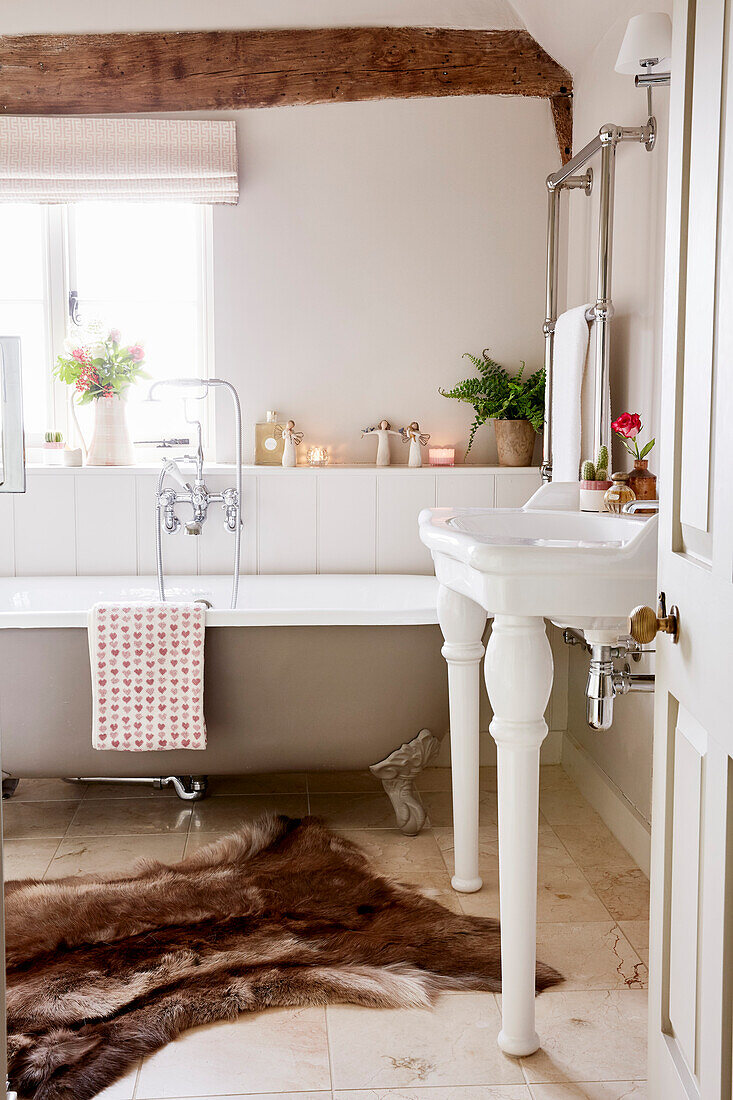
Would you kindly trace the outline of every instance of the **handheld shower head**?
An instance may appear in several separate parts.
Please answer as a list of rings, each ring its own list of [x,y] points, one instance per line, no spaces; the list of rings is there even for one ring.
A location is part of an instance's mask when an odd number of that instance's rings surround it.
[[[191,487],[189,482],[186,481],[177,463],[172,460],[167,460],[163,466],[164,473],[172,478],[179,486],[185,490],[190,491]]]
[[[211,380],[200,378],[179,378],[175,379],[163,379],[153,382],[149,389],[146,401],[157,401],[162,399],[154,395],[157,390],[162,387],[173,387],[187,389],[193,389],[198,388],[204,391],[199,397],[199,400],[206,396]],[[192,398],[196,399],[196,395],[182,395],[187,399]]]

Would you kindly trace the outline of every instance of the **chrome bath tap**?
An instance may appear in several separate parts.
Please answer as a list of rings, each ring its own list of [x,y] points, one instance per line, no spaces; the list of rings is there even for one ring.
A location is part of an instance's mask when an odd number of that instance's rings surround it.
[[[199,468],[193,485],[185,480],[177,463],[169,459],[162,464],[157,493],[158,507],[162,511],[164,528],[171,534],[182,527],[188,535],[200,535],[207,518],[209,506],[213,503],[219,503],[223,505],[226,526],[232,533],[236,531],[239,500],[239,491],[235,488],[228,488],[219,493],[211,493],[204,481],[202,468]],[[178,504],[190,505],[192,513],[192,520],[182,523],[175,511]],[[163,484],[166,477],[172,477],[181,488],[177,490]]]
[[[222,504],[225,526],[235,537],[231,608],[237,607],[242,520],[241,515],[242,487],[241,410],[237,393],[233,386],[223,379],[182,379],[164,380],[154,383],[150,390],[148,400],[155,400],[153,394],[158,387],[167,386],[204,388],[206,396],[210,387],[219,386],[227,389],[234,403],[236,452],[235,486],[226,488],[219,493],[211,493],[204,480],[204,458],[201,422],[186,415],[186,421],[196,429],[196,454],[185,455],[182,461],[194,461],[196,468],[193,483],[185,478],[177,462],[164,459],[158,480],[155,505],[156,513],[156,542],[159,597],[165,601],[161,534],[163,529],[172,534],[183,528],[186,534],[200,536],[209,513],[210,504]],[[179,505],[191,509],[191,518],[183,521],[176,512]],[[177,488],[164,484],[168,477],[177,484]]]

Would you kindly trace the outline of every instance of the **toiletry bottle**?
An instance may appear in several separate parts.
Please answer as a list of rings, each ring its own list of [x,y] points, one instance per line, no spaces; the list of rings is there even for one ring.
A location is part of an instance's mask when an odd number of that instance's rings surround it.
[[[284,424],[277,422],[277,415],[275,411],[267,411],[265,422],[260,422],[255,425],[255,465],[281,465],[284,446],[284,441],[282,435]]]
[[[621,513],[624,505],[633,501],[637,498],[629,485],[629,475],[625,472],[617,472],[612,474],[612,486],[605,491],[604,498],[605,509],[609,512],[617,514]]]

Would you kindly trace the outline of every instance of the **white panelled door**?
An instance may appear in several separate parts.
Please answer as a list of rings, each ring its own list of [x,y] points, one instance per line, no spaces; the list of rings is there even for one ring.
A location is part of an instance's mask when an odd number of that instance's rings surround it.
[[[651,1100],[731,1100],[733,1041],[733,461],[733,40],[731,0],[679,0],[676,6],[670,145],[663,385],[659,586],[679,609],[679,642],[658,634],[654,765],[649,1079]]]

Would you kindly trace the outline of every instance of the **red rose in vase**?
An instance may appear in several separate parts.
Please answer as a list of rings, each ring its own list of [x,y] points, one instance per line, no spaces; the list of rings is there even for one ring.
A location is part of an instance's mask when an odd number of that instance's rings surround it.
[[[623,413],[612,425],[613,431],[625,438],[634,438],[638,435],[642,428],[642,422],[639,414]]]
[[[642,422],[639,414],[622,413],[612,424],[612,429],[620,438],[626,450],[638,460],[644,459],[651,450],[655,444],[655,438],[648,442],[640,452],[637,437],[642,429]]]

